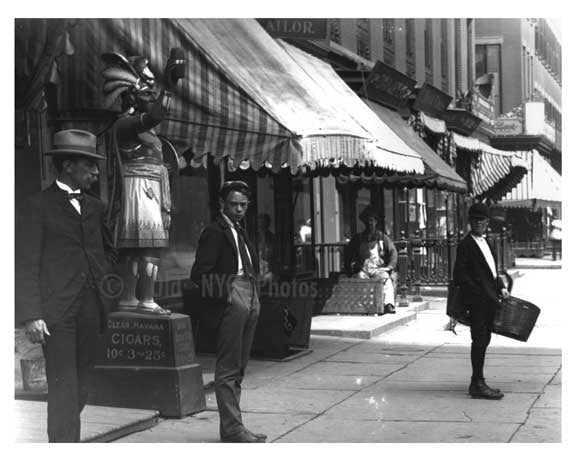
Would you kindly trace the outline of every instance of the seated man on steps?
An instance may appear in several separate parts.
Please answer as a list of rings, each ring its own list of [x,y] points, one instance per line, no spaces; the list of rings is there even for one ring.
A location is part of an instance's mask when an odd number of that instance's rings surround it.
[[[380,230],[377,230],[378,216],[374,209],[368,207],[359,215],[366,229],[352,238],[346,249],[346,267],[348,273],[362,279],[378,279],[383,281],[384,287],[384,313],[395,314],[395,275],[394,270],[397,263],[397,251],[392,240]]]

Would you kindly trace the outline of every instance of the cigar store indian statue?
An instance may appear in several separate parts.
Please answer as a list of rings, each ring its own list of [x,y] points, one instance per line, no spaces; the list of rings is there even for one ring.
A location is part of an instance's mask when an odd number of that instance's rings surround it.
[[[120,101],[121,112],[112,128],[117,160],[116,167],[117,179],[113,188],[109,217],[115,223],[117,244],[122,260],[122,291],[119,297],[118,309],[125,311],[140,311],[159,314],[170,314],[168,310],[162,308],[154,301],[154,284],[157,277],[161,249],[168,247],[170,222],[171,202],[168,165],[178,169],[178,157],[172,145],[156,134],[155,128],[167,115],[172,95],[179,80],[184,77],[185,63],[182,50],[174,47],[171,51],[161,83],[150,70],[148,60],[141,56],[125,57],[118,53],[107,53],[102,55],[105,67],[102,74],[104,78],[104,108],[111,108]]]

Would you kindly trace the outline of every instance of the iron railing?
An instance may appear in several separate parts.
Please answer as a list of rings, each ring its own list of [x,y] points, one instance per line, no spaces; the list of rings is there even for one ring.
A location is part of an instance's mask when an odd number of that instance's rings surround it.
[[[446,239],[422,239],[417,235],[407,240],[402,233],[401,239],[394,242],[398,251],[398,287],[405,285],[411,293],[418,292],[421,285],[430,286],[447,285],[451,277],[456,256],[456,249],[459,241],[464,235],[451,235]],[[320,244],[304,244],[295,246],[295,275],[306,275],[316,278],[326,278],[345,271],[344,262],[344,251],[347,243],[324,243]],[[499,271],[504,271],[514,266],[514,251],[506,232],[488,234],[487,238],[497,253]]]

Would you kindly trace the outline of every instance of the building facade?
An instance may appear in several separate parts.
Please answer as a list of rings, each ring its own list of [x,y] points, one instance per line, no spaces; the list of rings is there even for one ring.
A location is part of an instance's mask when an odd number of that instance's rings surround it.
[[[439,90],[454,103],[471,88],[475,80],[474,51],[474,19],[460,18],[328,18],[327,23],[328,40],[291,40],[295,45],[331,64],[360,96],[367,97],[362,91],[363,81],[358,81],[358,70],[366,77],[376,62],[380,61],[416,82],[417,88],[427,84]],[[322,198],[322,207],[318,204],[313,212],[315,242],[344,243],[363,228],[357,214],[365,207],[371,205],[379,209],[383,217],[382,228],[394,239],[413,236],[416,231],[429,238],[445,238],[449,232],[456,233],[461,229],[458,193],[417,187],[385,186],[358,181],[354,184],[342,184],[329,177],[313,179],[315,183],[310,189],[316,191],[317,199]]]
[[[526,151],[532,167],[524,180],[502,200],[498,204],[502,209],[517,255],[540,256],[550,249],[551,222],[562,215],[561,181],[562,161],[562,51],[561,40],[553,22],[546,19],[529,19],[508,18],[504,19],[476,19],[476,74],[490,74],[494,76],[497,99],[494,108],[496,117],[491,145],[500,149]]]
[[[562,94],[562,47],[556,31],[550,21],[545,19],[534,19],[507,18],[503,19],[476,19],[475,50],[476,74],[493,73],[495,80],[495,116],[501,117],[503,129],[497,130],[493,145],[502,149],[519,150],[523,147],[536,148],[552,165],[557,171],[561,172]],[[510,122],[506,123],[506,118],[510,119],[519,118],[518,128],[513,129]]]
[[[348,19],[334,19],[329,19],[330,40],[370,62],[379,60],[412,78],[420,84],[427,83],[456,98],[459,91],[466,92],[475,80],[473,36],[475,28],[475,19],[457,18],[431,18]]]

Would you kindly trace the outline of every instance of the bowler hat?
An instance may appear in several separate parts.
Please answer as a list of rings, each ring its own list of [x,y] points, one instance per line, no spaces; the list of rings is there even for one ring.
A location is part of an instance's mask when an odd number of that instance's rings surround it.
[[[471,217],[489,219],[490,215],[490,212],[488,206],[482,203],[475,203],[470,206],[468,213],[469,217]]]
[[[87,131],[75,129],[69,129],[60,131],[54,134],[53,144],[53,148],[45,153],[54,156],[58,155],[79,156],[100,160],[105,160],[104,156],[98,153],[96,149],[97,139],[95,135]]]

